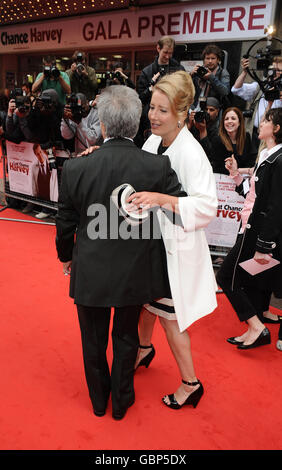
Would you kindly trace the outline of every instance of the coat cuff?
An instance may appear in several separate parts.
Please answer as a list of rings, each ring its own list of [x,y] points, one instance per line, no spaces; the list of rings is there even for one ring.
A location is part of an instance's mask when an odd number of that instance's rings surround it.
[[[261,240],[259,237],[257,238],[256,249],[257,251],[263,253],[270,253],[276,247],[276,243],[273,241],[265,241]]]

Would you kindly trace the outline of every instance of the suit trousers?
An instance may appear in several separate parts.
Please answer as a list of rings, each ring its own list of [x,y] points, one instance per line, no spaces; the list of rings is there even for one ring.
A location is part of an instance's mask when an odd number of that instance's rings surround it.
[[[262,322],[263,320],[263,312],[267,310],[269,306],[271,296],[271,292],[268,290],[263,290],[256,285],[255,276],[249,275],[241,266],[236,266],[239,254],[243,235],[239,235],[235,244],[226,257],[217,274],[216,277],[217,282],[227,297],[235,311],[240,321],[246,321],[256,314]],[[234,268],[236,267],[236,275],[234,285],[233,284]]]
[[[111,307],[89,307],[77,305],[78,315],[81,333],[83,355],[85,374],[90,397],[94,410],[100,412],[105,411],[110,393],[112,394],[112,406],[113,412],[120,412],[124,410],[133,403],[135,398],[134,387],[134,367],[139,344],[138,329],[138,322],[141,309],[141,306],[135,306],[115,307],[113,322],[112,333],[113,359],[110,373],[106,351],[107,351],[111,313]]]

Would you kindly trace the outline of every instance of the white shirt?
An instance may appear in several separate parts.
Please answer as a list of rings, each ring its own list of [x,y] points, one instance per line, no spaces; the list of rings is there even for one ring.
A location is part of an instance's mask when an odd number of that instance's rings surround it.
[[[258,92],[259,86],[257,82],[250,83],[243,83],[242,87],[238,88],[232,87],[231,92],[236,96],[238,96],[246,101],[251,101],[255,96]],[[259,99],[259,103],[254,122],[254,126],[258,128],[261,119],[264,114],[266,109],[268,105],[268,100],[267,102],[262,94]],[[278,99],[273,101],[272,108],[277,108],[282,107],[282,100]]]

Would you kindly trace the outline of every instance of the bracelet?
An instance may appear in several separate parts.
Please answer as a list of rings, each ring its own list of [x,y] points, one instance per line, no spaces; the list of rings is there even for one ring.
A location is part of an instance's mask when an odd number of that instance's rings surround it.
[[[151,80],[150,83],[151,86],[154,86],[155,85],[155,81]]]

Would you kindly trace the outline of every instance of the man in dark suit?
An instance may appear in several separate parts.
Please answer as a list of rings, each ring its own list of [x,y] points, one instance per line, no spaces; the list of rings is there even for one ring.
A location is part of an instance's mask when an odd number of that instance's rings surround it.
[[[167,156],[154,155],[137,148],[132,140],[138,129],[142,106],[137,94],[133,89],[119,85],[107,87],[98,99],[98,111],[104,142],[100,148],[88,156],[70,160],[64,164],[59,199],[59,207],[56,221],[57,229],[56,244],[59,258],[63,263],[64,273],[71,273],[70,294],[77,305],[81,334],[86,378],[94,412],[98,416],[104,416],[110,392],[112,396],[112,410],[114,419],[121,419],[134,402],[135,396],[133,383],[134,365],[138,348],[138,319],[142,304],[167,295],[169,291],[164,247],[159,233],[153,233],[156,220],[150,211],[143,220],[140,214],[126,211],[126,201],[130,191],[130,185],[137,191],[149,191],[166,193],[178,197],[184,195]],[[110,373],[106,355],[108,340],[111,307],[115,307],[112,335],[113,345],[113,361]]]

